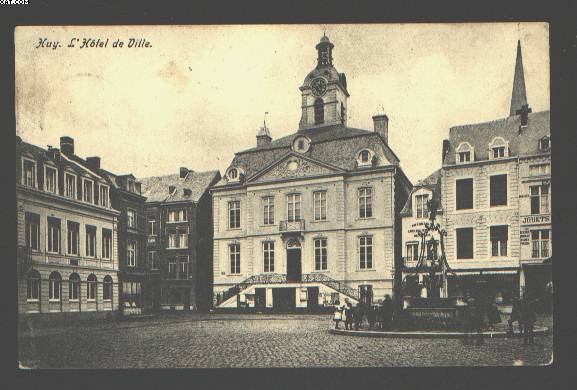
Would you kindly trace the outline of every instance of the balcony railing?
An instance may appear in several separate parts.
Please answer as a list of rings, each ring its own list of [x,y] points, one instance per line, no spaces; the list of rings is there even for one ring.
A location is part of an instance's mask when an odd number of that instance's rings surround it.
[[[305,230],[305,221],[301,219],[299,220],[295,220],[291,221],[287,220],[279,222],[279,232],[287,233],[296,232],[301,232]]]

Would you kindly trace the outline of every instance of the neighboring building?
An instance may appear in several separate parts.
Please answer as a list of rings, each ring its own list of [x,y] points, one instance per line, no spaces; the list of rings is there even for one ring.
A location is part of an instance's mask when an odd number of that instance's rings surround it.
[[[16,147],[17,165],[17,181],[16,186],[18,241],[18,307],[21,314],[36,313],[93,312],[97,314],[118,310],[118,268],[117,235],[120,213],[112,207],[110,185],[105,177],[81,163],[74,153],[74,140],[69,137],[61,137],[59,149],[49,147],[45,149],[26,143],[17,137]]]
[[[154,302],[154,307],[164,309],[191,310],[207,310],[212,304],[212,239],[213,235],[212,220],[212,200],[208,189],[221,179],[218,171],[197,172],[181,167],[178,174],[146,178],[142,179],[142,194],[147,198],[145,215],[147,240],[147,256],[151,271],[150,288],[150,295]]]
[[[493,290],[497,301],[507,302],[518,294],[524,278],[520,265],[528,263],[540,262],[551,255],[550,190],[550,126],[549,111],[531,113],[526,96],[520,42],[517,49],[517,58],[509,117],[489,122],[454,127],[450,129],[449,141],[443,144],[443,166],[441,174],[442,206],[444,217],[444,225],[448,232],[445,246],[448,263],[458,276],[449,278],[449,295],[463,294],[475,280],[485,279]]]
[[[441,206],[441,171],[440,169],[415,184],[400,214],[402,221],[402,237],[403,259],[403,279],[404,295],[417,296],[423,296],[426,292],[426,280],[429,276],[415,271],[420,256],[429,260],[436,260],[441,251],[439,247],[440,239],[438,232],[431,231],[424,244],[418,233],[425,229],[425,224],[431,222],[427,202],[434,199],[438,207],[435,221],[440,224],[442,230],[444,228],[443,213]],[[434,241],[429,246],[429,241],[432,237]]]
[[[349,96],[345,75],[334,68],[332,54],[333,45],[325,35],[316,47],[318,52],[317,67],[308,74],[300,88],[302,96],[302,115],[297,132],[273,141],[266,125],[257,133],[257,147],[236,153],[222,180],[212,188],[214,223],[214,302],[218,308],[252,307],[259,310],[270,309],[289,311],[304,309],[316,310],[347,298],[353,301],[376,302],[400,287],[401,237],[401,223],[398,216],[412,186],[399,166],[399,160],[388,145],[388,119],[386,115],[374,116],[374,131],[347,127],[347,100]]]
[[[112,190],[111,195],[112,207],[121,212],[118,227],[119,291],[119,300],[120,308],[124,314],[141,314],[143,310],[152,308],[154,301],[152,288],[149,283],[150,268],[147,262],[146,239],[145,197],[141,195],[141,185],[132,174],[124,175],[115,175],[102,169],[98,171],[107,178]],[[86,160],[95,169],[99,169],[100,158],[93,157]]]

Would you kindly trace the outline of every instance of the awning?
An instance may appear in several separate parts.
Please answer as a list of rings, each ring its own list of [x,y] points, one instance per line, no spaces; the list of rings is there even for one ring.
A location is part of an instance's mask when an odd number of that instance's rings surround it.
[[[480,276],[491,275],[515,275],[519,272],[518,271],[517,269],[489,269],[485,270],[465,271],[453,270],[456,275],[456,276],[467,275],[476,275]],[[449,276],[453,276],[450,273]]]

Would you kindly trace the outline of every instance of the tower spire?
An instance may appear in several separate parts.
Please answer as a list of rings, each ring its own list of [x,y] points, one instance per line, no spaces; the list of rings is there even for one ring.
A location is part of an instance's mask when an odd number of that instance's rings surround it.
[[[520,40],[518,40],[516,59],[515,69],[512,93],[511,100],[510,112],[510,116],[517,115],[517,111],[521,109],[524,106],[528,104],[527,101],[526,91],[521,48]]]

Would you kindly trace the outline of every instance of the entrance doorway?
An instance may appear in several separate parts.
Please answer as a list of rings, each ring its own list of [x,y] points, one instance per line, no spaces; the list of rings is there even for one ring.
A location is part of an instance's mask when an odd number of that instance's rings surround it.
[[[262,310],[262,309],[266,308],[266,289],[264,288],[255,288],[255,308],[258,309]]]
[[[317,287],[308,287],[307,290],[307,308],[311,311],[316,311],[318,308],[319,288]]]
[[[287,281],[292,282],[300,282],[302,278],[301,250],[300,248],[296,249],[287,249]]]
[[[296,292],[295,288],[273,288],[273,302],[274,310],[278,312],[293,312],[296,307]]]

